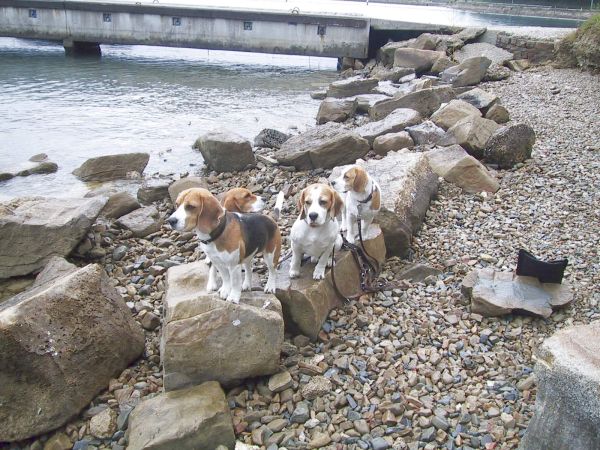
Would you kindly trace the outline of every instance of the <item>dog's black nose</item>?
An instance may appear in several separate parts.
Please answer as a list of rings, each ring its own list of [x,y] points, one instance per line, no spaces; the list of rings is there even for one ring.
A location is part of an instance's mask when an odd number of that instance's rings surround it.
[[[336,185],[336,181],[334,180],[332,180],[331,183],[332,186],[335,186]]]
[[[171,217],[168,218],[167,221],[172,228],[177,222],[178,221],[177,218],[171,216]]]
[[[309,215],[310,220],[314,222],[318,217],[318,213],[313,212],[312,211]]]

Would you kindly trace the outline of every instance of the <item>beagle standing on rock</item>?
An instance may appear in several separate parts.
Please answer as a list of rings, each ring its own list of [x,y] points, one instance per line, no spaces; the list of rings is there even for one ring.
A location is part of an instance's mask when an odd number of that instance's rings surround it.
[[[331,182],[332,186],[338,191],[345,195],[344,200],[345,210],[342,214],[342,230],[347,230],[346,237],[349,242],[354,244],[359,233],[358,226],[358,220],[361,220],[361,234],[366,237],[368,229],[379,210],[381,205],[381,190],[379,185],[360,165],[351,165],[343,170],[340,176]]]
[[[269,272],[265,292],[274,293],[276,288],[276,270],[279,260],[281,248],[281,235],[277,225],[270,217],[260,214],[245,214],[228,212],[208,190],[201,188],[193,188],[181,192],[176,201],[176,211],[166,220],[177,231],[188,231],[195,230],[200,242],[201,247],[218,271],[223,281],[218,295],[223,299],[238,303],[241,295],[242,287],[242,265],[249,266],[251,272],[251,260],[256,253],[262,252]],[[216,279],[212,287],[210,278],[206,290],[216,289]]]
[[[336,191],[326,184],[317,183],[309,186],[302,191],[298,201],[299,216],[293,225],[290,233],[292,252],[292,259],[289,274],[290,278],[297,278],[300,274],[301,261],[304,255],[310,256],[312,261],[318,260],[313,273],[313,279],[317,280],[325,278],[325,270],[328,264],[334,245],[341,246],[341,239],[339,235],[339,226],[337,218],[343,206],[342,198]]]

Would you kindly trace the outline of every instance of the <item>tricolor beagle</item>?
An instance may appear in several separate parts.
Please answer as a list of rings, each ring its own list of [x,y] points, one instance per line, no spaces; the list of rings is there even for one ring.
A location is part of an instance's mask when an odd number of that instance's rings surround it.
[[[334,245],[341,246],[341,239],[339,235],[339,226],[337,217],[343,206],[342,198],[336,191],[326,184],[318,183],[309,186],[302,191],[298,201],[299,216],[293,225],[290,233],[292,253],[292,259],[289,274],[290,278],[297,278],[300,274],[300,266],[303,255],[309,255],[313,261],[317,261],[313,274],[313,279],[323,279]]]
[[[363,236],[367,235],[368,229],[379,210],[381,205],[381,189],[377,182],[359,165],[351,165],[343,170],[340,176],[331,182],[332,186],[339,192],[344,193],[344,200],[345,210],[342,215],[342,230],[347,231],[346,238],[350,243],[354,243],[359,233],[358,226],[358,220],[361,220],[361,232]]]
[[[265,203],[261,197],[253,194],[249,189],[238,187],[229,190],[222,194],[217,196],[224,208],[228,211],[233,212],[244,213],[259,212],[263,210]]]
[[[202,249],[216,268],[223,281],[219,294],[221,298],[238,303],[241,295],[242,287],[242,264],[246,267],[247,272],[251,275],[251,262],[254,255],[259,252],[263,252],[263,256],[269,272],[265,292],[274,293],[276,288],[276,268],[278,264],[281,250],[281,235],[277,225],[270,217],[260,214],[251,214],[233,213],[226,211],[216,198],[208,190],[201,188],[193,188],[181,192],[176,201],[176,210],[167,220],[174,229],[181,231],[196,231]],[[216,290],[216,281],[209,278],[206,290]]]

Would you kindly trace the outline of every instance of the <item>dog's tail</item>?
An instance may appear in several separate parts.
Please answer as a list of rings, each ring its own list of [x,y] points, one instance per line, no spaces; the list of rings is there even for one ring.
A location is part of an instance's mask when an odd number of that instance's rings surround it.
[[[285,195],[283,191],[280,191],[277,196],[275,204],[273,211],[273,215],[275,220],[279,220],[281,213],[283,210],[285,198]]]

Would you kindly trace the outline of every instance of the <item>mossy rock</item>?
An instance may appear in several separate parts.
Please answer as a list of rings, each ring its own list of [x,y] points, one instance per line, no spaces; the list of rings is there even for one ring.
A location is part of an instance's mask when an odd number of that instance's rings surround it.
[[[591,70],[596,71],[600,70],[600,14],[596,14],[582,24],[578,30],[565,36],[558,44],[556,50],[556,62],[559,67],[581,67]]]

